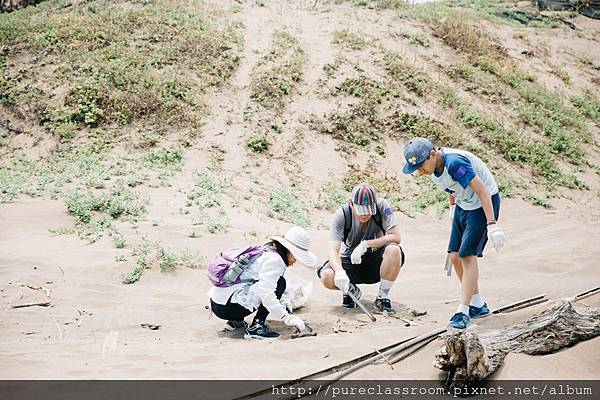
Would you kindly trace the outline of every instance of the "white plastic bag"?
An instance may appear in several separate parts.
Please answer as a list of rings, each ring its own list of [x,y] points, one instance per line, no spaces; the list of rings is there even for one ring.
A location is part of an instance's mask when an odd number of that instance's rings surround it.
[[[302,307],[306,302],[313,289],[313,283],[309,281],[288,280],[287,283],[286,289],[280,301],[282,305],[284,305],[289,312],[291,312]]]

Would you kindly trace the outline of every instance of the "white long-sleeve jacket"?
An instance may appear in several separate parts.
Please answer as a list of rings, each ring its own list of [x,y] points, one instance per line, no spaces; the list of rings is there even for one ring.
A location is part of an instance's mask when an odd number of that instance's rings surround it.
[[[286,268],[284,261],[278,253],[267,251],[261,255],[242,273],[240,277],[242,281],[251,280],[251,282],[244,282],[228,287],[217,287],[213,286],[208,293],[209,297],[217,304],[225,305],[231,296],[231,303],[236,303],[251,311],[256,310],[262,303],[267,310],[276,318],[280,319],[288,314],[285,308],[276,297],[275,292],[279,278],[284,275]]]

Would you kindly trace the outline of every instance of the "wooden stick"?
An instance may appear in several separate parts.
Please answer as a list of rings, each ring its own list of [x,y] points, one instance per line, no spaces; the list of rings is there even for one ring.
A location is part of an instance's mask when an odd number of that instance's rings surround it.
[[[15,309],[17,308],[21,308],[37,306],[41,306],[46,307],[50,305],[50,301],[48,301],[44,302],[28,303],[16,305],[11,306],[11,308]]]
[[[280,386],[288,386],[300,384],[310,379],[315,379],[329,375],[334,372],[341,371],[330,380],[321,383],[322,386],[333,383],[345,376],[363,367],[371,364],[375,361],[385,356],[391,356],[425,341],[430,342],[448,329],[446,327],[442,327],[425,334],[402,341],[379,350],[332,367],[305,376],[291,381],[281,383]],[[514,307],[523,306],[532,302],[546,301],[545,296],[547,295],[543,294],[503,306],[493,311],[492,314],[497,314],[503,312],[511,312]],[[261,395],[272,393],[272,388],[271,387],[234,399],[237,400],[245,400],[255,398]],[[345,367],[351,365],[351,367],[343,369]],[[411,354],[415,351],[407,353]]]
[[[437,337],[433,337],[420,343],[407,350],[407,351],[401,354],[396,358],[391,360],[391,363],[394,364],[413,354],[419,350],[433,341],[437,339]]]
[[[537,301],[540,300],[540,302],[547,301],[546,295],[542,294],[531,298],[526,299],[513,303],[507,305],[499,308],[491,312],[491,314],[496,314],[504,312],[510,312],[515,310],[522,305],[528,305],[531,303],[538,304]]]
[[[404,343],[416,337],[416,336],[390,345],[380,349],[345,362],[318,371],[293,380],[281,383],[280,386],[289,386],[297,384],[301,382],[326,376],[344,369],[349,366],[378,354],[378,352],[382,352],[392,348],[402,343]],[[272,393],[272,388],[271,387],[234,399],[237,400],[243,400],[255,398],[261,395]]]
[[[333,377],[333,381],[336,381],[361,368],[372,363],[381,357],[388,356],[392,356],[415,345],[432,338],[436,338],[447,330],[447,327],[441,327],[411,340],[377,355],[363,361],[339,373]],[[545,294],[530,298],[506,305],[493,311],[492,314],[497,314],[503,312],[509,312],[514,311],[515,307],[521,308],[539,303],[547,300]]]
[[[346,369],[335,375],[332,379],[334,382],[365,366],[369,365],[378,360],[387,356],[392,356],[403,350],[428,339],[439,336],[440,334],[445,332],[448,328],[444,327],[442,328],[438,328],[425,334],[419,336],[388,350],[356,364],[351,367]]]
[[[600,286],[595,288],[594,288],[581,293],[571,298],[568,298],[569,301],[574,302],[587,298],[600,293]]]

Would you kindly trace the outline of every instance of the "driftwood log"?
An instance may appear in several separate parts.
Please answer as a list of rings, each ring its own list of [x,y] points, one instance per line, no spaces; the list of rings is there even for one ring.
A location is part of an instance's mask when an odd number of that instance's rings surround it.
[[[35,4],[40,2],[43,0],[0,0],[0,12],[11,11],[24,7],[28,5]]]
[[[478,333],[476,325],[471,325],[466,330],[449,329],[442,337],[445,342],[445,346],[439,350],[435,357],[434,366],[449,373],[447,383],[451,387],[454,383],[466,384],[480,381],[495,371],[501,366],[506,355],[511,352],[535,355],[548,354],[581,341],[600,335],[600,313],[596,310],[577,312],[568,300],[562,300],[554,303],[547,309],[535,315],[524,323],[494,331],[482,333]]]

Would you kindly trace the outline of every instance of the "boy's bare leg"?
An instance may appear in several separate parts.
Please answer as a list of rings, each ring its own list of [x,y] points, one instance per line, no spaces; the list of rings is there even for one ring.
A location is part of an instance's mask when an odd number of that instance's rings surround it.
[[[463,270],[462,263],[460,257],[458,256],[458,252],[451,252],[450,255],[451,261],[457,276],[460,282],[461,281],[462,283]]]
[[[467,256],[460,259],[462,263],[462,267],[463,271],[461,283],[461,304],[465,306],[469,306],[471,299],[474,294],[478,292],[478,265],[476,256]]]
[[[463,272],[463,267],[461,259],[458,255],[458,252],[452,252],[451,255],[451,260],[454,267],[457,275],[460,282],[462,282]],[[475,290],[474,294],[475,294],[479,293],[478,282],[477,280]]]
[[[395,281],[399,274],[401,267],[401,252],[400,248],[396,245],[388,245],[384,251],[382,262],[380,269],[380,278],[390,281]]]

